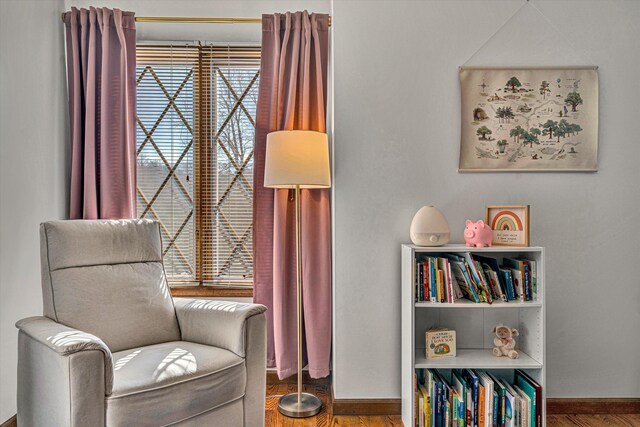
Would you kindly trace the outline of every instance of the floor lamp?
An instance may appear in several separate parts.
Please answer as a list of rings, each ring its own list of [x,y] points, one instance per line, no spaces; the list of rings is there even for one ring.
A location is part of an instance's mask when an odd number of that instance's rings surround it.
[[[300,189],[308,189],[327,188],[331,187],[328,141],[327,134],[313,131],[291,130],[274,132],[267,134],[264,186],[270,188],[295,189],[296,248],[297,316],[298,393],[286,394],[279,399],[278,406],[279,412],[287,416],[296,418],[309,417],[315,415],[320,412],[322,405],[321,400],[313,394],[302,392],[302,292],[301,284],[302,266],[301,261],[300,202]]]

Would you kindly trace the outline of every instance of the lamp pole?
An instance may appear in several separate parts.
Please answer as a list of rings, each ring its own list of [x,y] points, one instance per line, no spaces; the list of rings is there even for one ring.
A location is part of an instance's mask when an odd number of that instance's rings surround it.
[[[309,417],[317,414],[321,411],[322,403],[320,399],[311,393],[303,393],[302,380],[302,367],[303,363],[302,356],[302,271],[301,248],[301,208],[300,185],[296,183],[295,188],[295,213],[296,263],[297,317],[297,338],[298,374],[297,382],[298,388],[297,393],[291,393],[283,396],[279,399],[278,406],[279,412],[287,416],[296,418]]]

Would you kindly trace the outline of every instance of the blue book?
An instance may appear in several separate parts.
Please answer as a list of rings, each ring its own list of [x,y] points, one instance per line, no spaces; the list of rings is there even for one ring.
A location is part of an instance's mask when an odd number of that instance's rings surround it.
[[[516,299],[515,294],[513,282],[511,272],[510,270],[502,269],[500,269],[500,276],[504,278],[506,286],[506,290],[508,301],[512,301]]]
[[[436,406],[437,406],[436,423],[435,427],[444,427],[443,400],[443,391],[442,384],[439,377],[436,382],[437,391]]]
[[[533,295],[531,277],[530,266],[528,262],[522,261],[524,270],[524,282],[527,301],[531,301],[533,299]]]
[[[429,258],[429,264],[430,272],[429,276],[430,284],[430,302],[437,302],[437,296],[436,298],[437,292],[437,270],[436,266],[437,260],[434,258]]]
[[[473,371],[465,368],[462,372],[462,375],[470,386],[472,393],[473,408],[472,411],[472,427],[478,427],[479,393],[479,379]]]
[[[498,421],[499,401],[499,394],[494,388],[493,395],[493,412],[492,427],[498,427]]]

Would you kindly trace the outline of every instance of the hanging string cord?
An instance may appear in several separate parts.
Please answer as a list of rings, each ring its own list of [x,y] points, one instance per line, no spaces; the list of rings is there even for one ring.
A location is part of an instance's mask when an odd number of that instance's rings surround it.
[[[483,48],[502,31],[505,26],[529,3],[528,0],[520,6],[497,30],[479,47],[474,52],[463,64],[463,66],[468,64],[478,53]]]
[[[543,17],[550,27],[565,40],[571,49],[576,52],[581,52],[588,61],[586,62],[595,63],[584,50],[577,48],[567,35],[560,30],[535,4],[527,0],[491,35],[478,49],[477,48],[474,52],[463,64],[463,66],[468,65],[480,51],[493,39],[501,32],[504,28],[522,9],[528,5],[534,9],[539,15]]]

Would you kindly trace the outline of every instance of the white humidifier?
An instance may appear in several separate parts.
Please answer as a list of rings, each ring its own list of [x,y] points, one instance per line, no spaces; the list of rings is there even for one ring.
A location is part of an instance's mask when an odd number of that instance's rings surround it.
[[[445,217],[438,209],[431,205],[421,207],[415,215],[412,221],[410,229],[410,236],[413,243],[418,246],[440,246],[446,244],[450,241],[450,232],[448,224]]]

